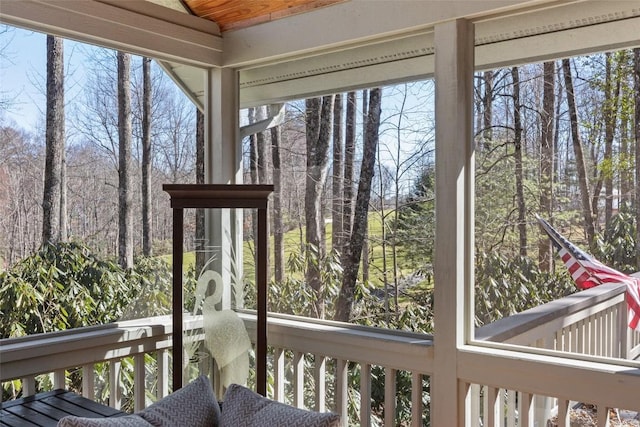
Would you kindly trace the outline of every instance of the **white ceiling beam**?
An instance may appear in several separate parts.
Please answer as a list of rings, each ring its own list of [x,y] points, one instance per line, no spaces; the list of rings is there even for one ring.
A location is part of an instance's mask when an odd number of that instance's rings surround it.
[[[476,70],[482,70],[531,63],[611,50],[640,46],[640,7],[637,2],[625,1],[589,1],[578,4],[563,4],[552,8],[499,18],[479,20],[476,25]],[[407,36],[380,43],[327,53],[322,56],[312,56],[292,61],[245,69],[240,71],[241,105],[245,107],[340,92],[401,82],[425,79],[433,76],[433,36],[430,29],[422,29]]]
[[[144,1],[144,9],[139,1],[105,3],[92,0],[75,1],[71,0],[44,1],[32,0],[24,0],[12,1],[2,0],[0,7],[0,22],[47,33],[87,43],[99,45],[159,59],[204,67],[221,65],[222,57],[222,41],[216,24],[197,17],[191,16]]]
[[[224,66],[246,67],[271,61],[276,62],[289,60],[303,56],[317,55],[323,53],[328,49],[334,50],[346,49],[397,37],[402,38],[411,32],[433,27],[435,23],[458,18],[470,18],[479,17],[487,14],[508,13],[516,8],[527,7],[541,7],[565,2],[554,0],[506,0],[460,1],[427,0],[415,1],[386,1],[353,0],[305,13],[225,33]]]

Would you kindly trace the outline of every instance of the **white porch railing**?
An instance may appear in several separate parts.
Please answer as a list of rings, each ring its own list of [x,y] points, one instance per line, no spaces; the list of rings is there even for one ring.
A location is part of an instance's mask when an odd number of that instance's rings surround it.
[[[627,325],[627,305],[625,299],[625,286],[618,284],[606,284],[577,293],[492,323],[476,330],[475,339],[481,341],[488,341],[588,355],[627,359],[637,359],[640,355],[640,333],[632,331]],[[484,425],[507,427],[524,426],[546,426],[546,422],[552,414],[559,419],[559,426],[568,425],[569,412],[576,402],[553,395],[553,390],[549,390],[549,396],[536,396],[527,393],[474,384],[472,388],[472,417],[482,420]],[[604,417],[609,412],[600,410],[597,416]],[[597,425],[606,425],[603,417]],[[601,407],[598,402],[586,402]]]
[[[312,395],[313,407],[307,408],[320,411],[331,410],[341,413],[344,420],[349,418],[348,400],[349,396],[348,369],[358,369],[360,373],[359,393],[361,397],[358,419],[372,420],[371,400],[363,396],[371,396],[371,366],[384,367],[386,376],[394,378],[398,371],[410,371],[412,384],[411,406],[413,425],[422,425],[423,413],[423,376],[432,372],[432,341],[431,336],[363,327],[353,325],[287,316],[270,316],[268,326],[269,341],[274,382],[272,398],[305,408],[305,395]],[[83,396],[96,400],[96,366],[105,361],[108,365],[108,405],[120,409],[124,397],[118,379],[123,361],[133,359],[133,396],[125,396],[133,401],[135,410],[142,409],[147,403],[149,382],[158,382],[154,393],[159,399],[168,393],[170,373],[171,317],[164,316],[20,338],[4,340],[0,349],[0,381],[21,380],[25,396],[35,393],[35,377],[44,374],[53,375],[54,388],[65,387],[70,371],[81,371]],[[385,381],[384,425],[394,425],[396,409],[396,381]],[[190,337],[200,340],[201,319],[196,317],[184,322]],[[241,312],[250,336],[254,335],[256,324],[254,315]],[[146,374],[145,355],[152,355],[157,364],[152,379]],[[305,375],[305,359],[313,361],[313,382],[309,383]],[[330,405],[326,398],[327,385],[334,389]],[[336,368],[329,370],[328,362]],[[326,378],[329,371],[334,378]]]
[[[384,381],[384,409],[371,407],[372,385],[372,369],[383,368],[386,378],[395,378],[396,373],[402,371],[411,379],[411,426],[422,426],[425,416],[423,380],[437,369],[433,364],[433,342],[431,336],[355,326],[341,323],[278,315],[269,317],[268,329],[272,380],[269,397],[300,407],[322,411],[332,410],[360,425],[373,425],[379,420],[386,426],[397,425],[400,421],[395,418],[398,395],[396,381]],[[151,393],[160,398],[169,393],[171,333],[171,317],[165,316],[0,341],[0,381],[19,380],[26,395],[35,393],[35,376],[49,374],[55,388],[69,386],[72,377],[81,378],[83,396],[105,402],[117,408],[127,399],[137,411],[153,400]],[[623,287],[615,285],[603,285],[501,320],[477,330],[476,339],[480,340],[577,352],[590,355],[621,356],[625,358],[637,358],[640,353],[640,334],[630,332],[626,326],[626,306]],[[498,426],[544,426],[553,405],[557,407],[559,426],[568,426],[567,416],[572,406],[572,398],[579,395],[583,382],[577,381],[567,396],[559,396],[551,385],[541,396],[520,388],[517,377],[501,383],[502,372],[499,367],[486,366],[486,370],[495,374],[496,382],[471,385],[469,425]],[[122,364],[133,365],[133,396],[123,396],[120,372]],[[201,318],[188,318],[184,325],[194,340],[201,340]],[[249,313],[240,313],[251,336],[255,330],[255,317]],[[602,402],[587,402],[606,407],[617,398],[609,395]],[[359,381],[349,383],[349,372],[359,375]],[[358,405],[349,409],[349,398]],[[571,362],[578,366],[583,362],[576,360]],[[598,411],[602,418],[607,411]]]

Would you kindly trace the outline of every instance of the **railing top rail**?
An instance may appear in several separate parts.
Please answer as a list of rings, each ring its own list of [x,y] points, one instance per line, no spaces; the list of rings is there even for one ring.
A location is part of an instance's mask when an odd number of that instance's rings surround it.
[[[551,323],[560,319],[564,319],[581,312],[585,312],[585,317],[594,313],[593,307],[608,301],[613,305],[623,301],[626,288],[625,284],[609,283],[572,294],[568,296],[510,316],[476,329],[475,334],[475,339],[480,341],[509,342],[517,341],[518,337],[525,335],[535,329]]]

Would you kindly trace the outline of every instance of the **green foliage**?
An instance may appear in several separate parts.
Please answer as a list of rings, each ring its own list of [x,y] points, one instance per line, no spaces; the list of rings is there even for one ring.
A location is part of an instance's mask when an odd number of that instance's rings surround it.
[[[46,245],[33,255],[24,259],[8,270],[0,273],[0,333],[3,338],[54,331],[90,325],[109,323],[119,318],[127,304],[136,296],[136,287],[130,285],[130,279],[140,280],[132,271],[123,271],[116,263],[100,260],[84,245],[77,243],[61,243],[56,245]]]
[[[416,183],[412,194],[402,205],[398,210],[397,221],[393,221],[391,225],[393,230],[392,236],[395,244],[402,247],[403,260],[411,269],[421,269],[432,260],[433,256],[435,237],[435,205],[434,201],[435,181],[435,168],[431,166],[423,169]]]
[[[576,290],[571,279],[563,269],[560,273],[549,273],[541,271],[538,267],[536,262],[527,257],[518,257],[507,258],[495,252],[488,254],[484,253],[479,256],[476,265],[475,298],[475,309],[476,325],[480,326],[568,295]]]
[[[593,255],[601,262],[624,273],[632,273],[638,270],[636,263],[636,244],[635,240],[636,232],[636,226],[634,216],[630,208],[623,204],[620,209],[619,213],[613,216],[607,225],[604,231],[604,235],[597,236],[597,252]]]

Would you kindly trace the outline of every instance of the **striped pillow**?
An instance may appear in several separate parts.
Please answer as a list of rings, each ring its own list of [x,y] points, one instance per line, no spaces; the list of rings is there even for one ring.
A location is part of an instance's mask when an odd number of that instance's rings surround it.
[[[232,426],[237,427],[287,427],[291,426],[302,427],[340,427],[340,416],[333,413],[323,413],[313,412],[297,408],[268,399],[240,385],[232,384],[226,391],[220,423],[220,427]]]

